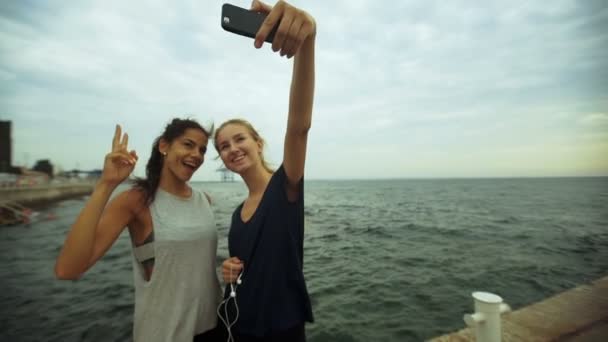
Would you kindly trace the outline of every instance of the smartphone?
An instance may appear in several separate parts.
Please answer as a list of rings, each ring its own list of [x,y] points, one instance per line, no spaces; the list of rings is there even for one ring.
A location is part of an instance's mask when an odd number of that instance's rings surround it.
[[[221,25],[224,30],[237,34],[252,38],[254,38],[267,15],[265,14],[252,11],[226,3],[222,7],[222,18]],[[266,42],[272,43],[275,34],[278,26],[278,22],[277,24],[266,38]]]

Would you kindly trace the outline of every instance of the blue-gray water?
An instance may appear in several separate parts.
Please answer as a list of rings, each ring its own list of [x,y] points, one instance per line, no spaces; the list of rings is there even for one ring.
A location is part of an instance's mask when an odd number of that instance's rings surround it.
[[[306,183],[305,273],[312,300],[316,322],[307,326],[308,341],[419,341],[462,328],[462,314],[472,311],[471,291],[480,290],[498,293],[515,309],[608,274],[608,178],[548,178],[538,179],[336,181],[310,181]],[[79,281],[58,281],[53,278],[53,265],[68,228],[83,205],[83,200],[68,200],[41,210],[39,223],[0,228],[0,336],[7,341],[127,341],[131,335],[133,293],[128,234],[124,233],[104,258]],[[227,255],[226,241],[227,227],[232,209],[246,196],[243,183],[195,183],[194,187],[204,189],[212,195],[220,237],[218,263]]]

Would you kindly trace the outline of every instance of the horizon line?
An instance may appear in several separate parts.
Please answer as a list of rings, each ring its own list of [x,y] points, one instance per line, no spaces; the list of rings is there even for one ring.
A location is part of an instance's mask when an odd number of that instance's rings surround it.
[[[377,181],[400,180],[477,180],[522,179],[564,179],[587,178],[608,178],[608,175],[584,175],[582,176],[468,176],[432,177],[396,177],[374,178],[304,178],[308,181]],[[236,179],[233,181],[209,180],[199,180],[191,181],[200,183],[204,182],[209,183],[232,183],[243,182],[242,179]]]

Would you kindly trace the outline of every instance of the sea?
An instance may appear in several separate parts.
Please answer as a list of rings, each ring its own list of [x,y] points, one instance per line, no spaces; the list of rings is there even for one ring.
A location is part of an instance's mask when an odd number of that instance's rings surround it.
[[[424,341],[465,327],[462,314],[473,312],[472,291],[486,291],[499,295],[515,310],[577,286],[608,275],[608,177],[590,178],[440,179],[350,180],[310,180],[305,183],[305,224],[304,271],[312,303],[315,322],[306,326],[308,341]],[[129,238],[125,231],[102,259],[78,281],[55,280],[53,266],[67,231],[86,201],[86,197],[55,203],[39,209],[35,220],[28,224],[0,227],[0,340],[5,341],[131,341],[133,306],[133,290]],[[243,183],[200,182],[191,185],[211,194],[219,236],[217,266],[227,257],[227,235],[231,213],[248,193]]]

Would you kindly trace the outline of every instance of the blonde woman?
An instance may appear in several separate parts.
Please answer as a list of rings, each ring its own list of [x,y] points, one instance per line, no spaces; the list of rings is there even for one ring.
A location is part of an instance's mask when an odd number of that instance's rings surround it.
[[[304,204],[304,168],[308,133],[311,123],[314,89],[314,58],[316,23],[309,14],[282,1],[271,7],[256,0],[252,5],[252,10],[268,14],[255,39],[255,47],[260,48],[271,29],[279,24],[271,48],[282,56],[294,57],[292,80],[282,163],[277,170],[272,170],[265,161],[263,155],[264,141],[257,132],[247,121],[236,119],[227,121],[220,126],[215,135],[215,146],[226,167],[241,176],[249,191],[248,197],[234,211],[228,238],[230,258],[223,262],[222,270],[224,279],[227,285],[225,297],[229,297],[234,287],[238,313],[234,305],[228,305],[226,310],[218,310],[228,322],[236,321],[232,327],[232,334],[237,342],[246,341],[305,341],[305,322],[313,322],[312,309],[303,274]]]

